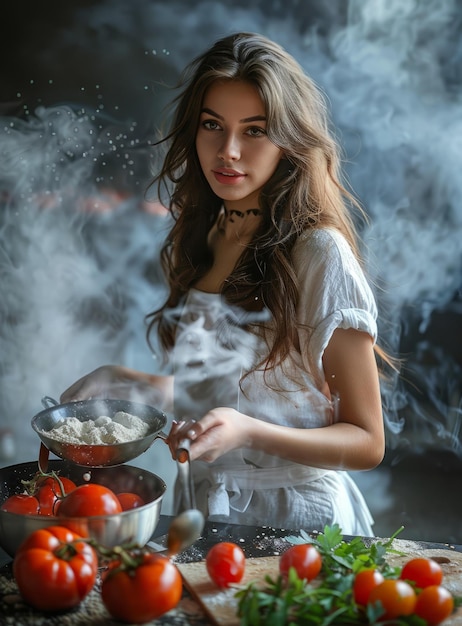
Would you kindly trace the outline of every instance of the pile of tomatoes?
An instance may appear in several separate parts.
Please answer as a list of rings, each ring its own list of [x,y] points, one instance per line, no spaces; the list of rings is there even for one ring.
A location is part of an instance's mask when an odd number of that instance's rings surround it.
[[[379,607],[384,611],[378,620],[388,622],[397,618],[414,615],[420,616],[428,625],[434,626],[441,623],[453,613],[455,604],[452,594],[443,586],[443,572],[440,564],[431,558],[411,558],[403,565],[398,578],[385,578],[378,568],[361,569],[353,578],[352,596],[351,600],[359,610],[358,614],[363,614],[368,605]],[[206,557],[206,565],[208,573],[213,582],[220,588],[228,587],[242,580],[245,569],[245,557],[241,548],[236,544],[224,542],[213,545]],[[288,580],[290,569],[294,569],[299,579],[309,582],[315,580],[322,571],[323,558],[315,545],[306,543],[293,545],[281,554],[279,561],[279,572],[282,578]]]
[[[374,569],[367,569],[358,573],[355,578],[353,590],[355,599],[358,604],[375,604],[380,601],[385,613],[382,619],[388,619],[415,614],[425,620],[427,624],[435,625],[439,624],[451,615],[454,609],[454,600],[452,594],[441,584],[443,580],[443,572],[441,566],[433,559],[421,557],[411,559],[405,563],[398,579],[385,579],[379,571]]]
[[[27,515],[31,514],[53,516],[56,523],[30,533],[17,550],[13,562],[13,572],[20,594],[26,602],[38,610],[53,612],[71,609],[80,604],[95,586],[99,569],[101,568],[101,596],[103,603],[112,617],[121,621],[142,623],[155,619],[175,606],[179,602],[182,591],[182,579],[177,567],[166,557],[152,553],[140,546],[119,546],[112,548],[101,546],[91,539],[82,537],[71,529],[59,524],[66,518],[102,516],[115,514],[144,505],[143,499],[133,492],[115,493],[106,486],[89,482],[78,486],[69,479],[55,475],[37,474],[32,480],[25,483],[26,493],[10,496],[0,507],[4,511]]]
[[[24,493],[11,495],[0,505],[0,510],[26,515],[38,515],[64,517],[73,517],[116,514],[146,504],[138,494],[128,492],[115,494],[111,489],[95,483],[87,483],[77,486],[71,479],[53,474],[43,474],[39,473],[30,481],[26,482],[26,489]]]
[[[182,595],[182,579],[177,567],[165,556],[150,553],[146,548],[136,545],[120,546],[109,548],[99,545],[95,541],[80,535],[59,523],[66,518],[101,516],[117,514],[146,504],[140,496],[132,492],[116,493],[102,485],[94,483],[75,484],[69,479],[52,475],[39,474],[27,482],[25,493],[11,496],[0,506],[2,510],[19,514],[53,516],[52,525],[30,533],[19,547],[13,561],[13,572],[20,594],[26,602],[36,609],[49,612],[56,612],[74,608],[81,603],[95,586],[97,575],[101,571],[101,599],[111,616],[117,620],[134,623],[143,623],[153,620],[176,606]]]
[[[38,610],[56,612],[71,609],[80,604],[95,586],[99,567],[103,566],[101,584],[101,599],[109,614],[117,620],[133,623],[144,623],[157,618],[177,605],[182,595],[182,580],[179,571],[169,558],[159,554],[153,554],[141,547],[105,549],[61,526],[51,526],[32,532],[20,546],[13,561],[13,572],[20,594],[26,602]]]
[[[452,594],[442,585],[443,573],[441,566],[433,559],[423,557],[411,559],[404,564],[398,578],[385,578],[379,569],[373,568],[361,570],[355,575],[353,585],[353,598],[356,604],[361,607],[380,604],[384,612],[379,621],[392,620],[403,616],[417,615],[432,626],[439,624],[449,617],[454,609],[454,600]],[[299,578],[311,581],[320,573],[322,566],[322,558],[316,547],[310,544],[299,544],[291,547],[280,556],[279,570],[285,576],[291,566],[295,569]]]
[[[44,474],[35,476],[32,480],[27,483],[27,487],[24,493],[16,494],[10,496],[0,505],[0,509],[9,512],[27,515],[56,515],[61,499],[76,488],[76,484],[71,480],[67,478]]]

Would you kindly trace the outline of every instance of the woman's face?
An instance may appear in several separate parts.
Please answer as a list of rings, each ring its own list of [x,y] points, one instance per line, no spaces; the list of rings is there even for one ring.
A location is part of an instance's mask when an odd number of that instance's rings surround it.
[[[259,208],[259,195],[261,189],[274,173],[283,154],[280,148],[270,141],[266,133],[266,118],[264,105],[255,87],[248,82],[218,81],[208,88],[204,97],[196,139],[196,149],[202,170],[213,192],[222,199],[227,210],[244,212],[250,209]]]

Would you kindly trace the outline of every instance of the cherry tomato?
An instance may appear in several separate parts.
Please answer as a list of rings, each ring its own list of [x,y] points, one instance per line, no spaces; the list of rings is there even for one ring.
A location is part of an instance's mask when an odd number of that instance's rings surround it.
[[[412,581],[418,587],[422,589],[430,585],[440,585],[443,578],[443,572],[441,566],[435,561],[429,558],[414,558],[404,564],[400,577],[403,580]]]
[[[39,483],[39,488],[37,494],[40,509],[39,512],[42,515],[56,515],[60,503],[60,499],[76,488],[76,484],[70,479],[63,477],[59,477],[60,484],[57,479],[53,477],[47,477],[46,479]],[[61,485],[64,492],[61,491]]]
[[[387,579],[372,589],[370,593],[368,603],[373,605],[380,602],[385,612],[380,619],[382,620],[389,619],[393,619],[397,617],[409,615],[413,613],[416,602],[416,595],[414,590],[410,584],[402,580]]]
[[[451,615],[454,609],[454,602],[453,597],[447,589],[438,585],[429,585],[422,590],[418,596],[415,608],[415,613],[426,621],[429,625],[433,626],[439,624]]]
[[[122,512],[122,507],[117,497],[112,490],[102,485],[91,483],[86,483],[77,487],[62,499],[57,513],[58,517],[87,517],[103,515],[117,514]]]
[[[279,562],[279,570],[283,576],[288,576],[289,569],[293,567],[300,579],[305,579],[309,581],[313,580],[320,572],[322,565],[322,558],[316,547],[310,544],[296,544],[287,549],[280,557]]]
[[[27,515],[35,515],[39,513],[39,502],[35,496],[24,494],[17,494],[9,497],[4,501],[0,507],[1,510],[9,512]]]
[[[117,497],[120,503],[123,510],[124,511],[139,507],[145,504],[144,500],[138,494],[127,492],[117,494]]]
[[[150,554],[146,553],[133,568],[124,569],[118,561],[111,562],[108,569],[103,573],[101,591],[102,601],[113,618],[130,623],[144,623],[155,619],[172,609],[178,604],[182,594],[182,578],[177,568],[167,557],[157,554]]]
[[[384,577],[379,570],[373,569],[366,569],[361,571],[356,574],[353,585],[353,595],[355,602],[359,605],[366,606],[372,589],[380,584],[384,581]]]
[[[77,535],[66,528],[59,526],[50,526],[31,533],[18,548],[13,563],[13,573],[20,592],[25,601],[37,609],[47,611],[60,611],[76,606],[91,590],[95,584],[98,568],[98,556],[94,549]]]
[[[206,568],[211,579],[218,587],[223,588],[229,587],[231,584],[240,582],[243,577],[245,569],[245,555],[243,551],[237,544],[230,542],[220,542],[211,547],[206,556]]]

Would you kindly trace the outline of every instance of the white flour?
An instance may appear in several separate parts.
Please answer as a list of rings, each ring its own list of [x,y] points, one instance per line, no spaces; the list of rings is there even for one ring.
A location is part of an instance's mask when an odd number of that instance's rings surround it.
[[[139,418],[123,411],[119,411],[112,418],[108,416],[101,416],[94,420],[81,421],[73,416],[65,419],[49,431],[42,431],[42,433],[55,440],[66,443],[77,444],[114,444],[132,441],[143,437],[147,435],[149,431],[149,425]]]

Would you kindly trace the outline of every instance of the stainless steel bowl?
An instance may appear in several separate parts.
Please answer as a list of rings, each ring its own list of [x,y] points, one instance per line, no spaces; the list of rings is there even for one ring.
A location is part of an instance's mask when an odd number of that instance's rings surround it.
[[[118,465],[129,461],[139,456],[149,448],[157,437],[165,439],[166,435],[162,431],[167,421],[166,415],[152,406],[120,399],[95,399],[59,404],[51,398],[46,397],[41,400],[47,407],[32,418],[31,425],[43,443],[52,453],[61,458],[83,466],[92,467],[104,467]],[[118,411],[123,411],[139,418],[149,425],[149,432],[147,436],[127,442],[114,444],[82,444],[66,443],[52,438],[47,433],[67,418],[73,417],[81,421],[95,420],[104,415],[113,418]]]
[[[65,525],[81,535],[93,538],[102,545],[110,547],[132,541],[145,545],[151,537],[159,521],[162,500],[166,490],[166,483],[158,476],[148,471],[128,465],[104,468],[84,468],[62,460],[50,460],[48,471],[53,470],[79,484],[87,483],[88,473],[92,482],[101,484],[118,493],[126,491],[141,495],[146,505],[114,515],[97,516],[86,518],[70,518],[47,516],[16,514],[0,510],[0,546],[12,557],[21,543],[31,532],[52,525]],[[29,462],[0,468],[0,503],[9,496],[24,491],[21,480],[31,480],[38,468],[37,462]]]

